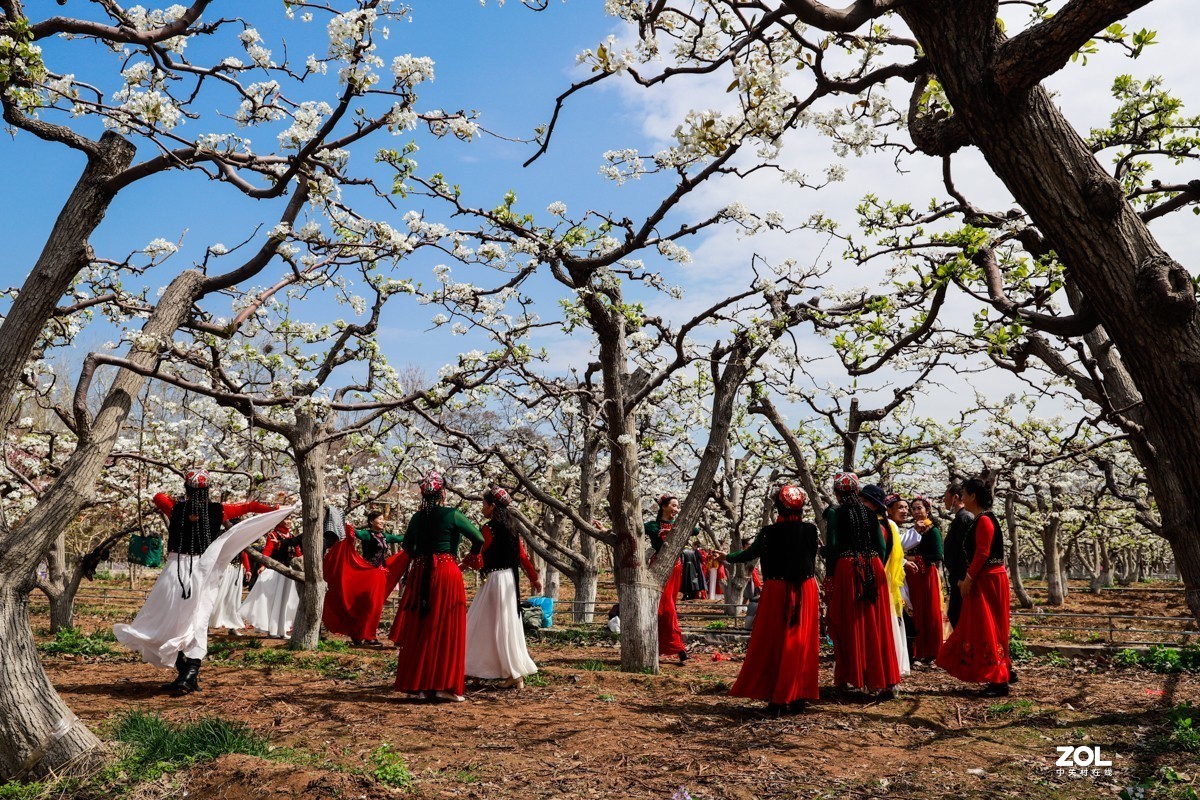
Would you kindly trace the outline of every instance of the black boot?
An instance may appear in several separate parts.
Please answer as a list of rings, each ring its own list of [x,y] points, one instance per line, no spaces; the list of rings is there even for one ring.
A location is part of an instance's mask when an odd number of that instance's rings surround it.
[[[197,692],[201,691],[198,681],[198,675],[202,661],[201,659],[186,659],[186,665],[183,677],[184,681],[184,690],[188,693]]]
[[[177,678],[172,682],[162,684],[161,688],[172,690],[182,690],[183,686],[183,678],[186,666],[187,659],[182,651],[179,651],[175,663],[175,667],[177,671]]]

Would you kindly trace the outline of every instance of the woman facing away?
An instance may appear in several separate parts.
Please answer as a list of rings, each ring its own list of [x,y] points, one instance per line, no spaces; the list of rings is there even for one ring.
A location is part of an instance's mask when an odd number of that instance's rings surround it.
[[[431,472],[420,482],[421,506],[409,522],[402,546],[410,558],[408,575],[390,637],[398,646],[395,690],[419,695],[426,700],[436,698],[457,702],[464,701],[466,640],[466,593],[457,557],[460,540],[465,536],[472,544],[471,555],[477,555],[485,542],[481,533],[459,510],[443,505],[445,481],[439,473]]]
[[[509,515],[510,494],[502,487],[493,487],[483,494],[482,512],[489,521],[482,529],[484,544],[480,555],[465,562],[467,566],[481,569],[486,580],[469,607],[466,620],[466,675],[485,680],[499,679],[503,688],[524,688],[524,678],[538,671],[528,653],[520,611],[519,570],[524,570],[534,594],[540,594],[542,589],[537,570],[527,556],[519,534],[512,527]]]
[[[827,556],[834,569],[828,604],[828,629],[834,644],[835,667],[834,679],[838,689],[852,686],[878,693],[878,699],[890,699],[901,677],[896,655],[892,621],[893,613],[890,592],[882,561],[885,549],[877,517],[859,499],[859,482],[855,473],[839,473],[834,479],[834,491],[839,503],[831,513],[828,529]]]
[[[803,710],[807,700],[818,700],[819,598],[815,572],[815,561],[818,549],[818,532],[815,525],[802,519],[807,497],[803,490],[793,485],[784,485],[775,492],[773,500],[778,516],[776,522],[763,528],[750,546],[723,559],[731,563],[743,563],[759,559],[764,579],[756,617],[744,663],[730,695],[766,701],[768,714],[796,713]]]

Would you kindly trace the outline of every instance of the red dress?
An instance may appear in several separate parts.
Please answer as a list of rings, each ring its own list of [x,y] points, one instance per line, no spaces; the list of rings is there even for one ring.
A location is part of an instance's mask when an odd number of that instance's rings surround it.
[[[370,565],[358,552],[353,527],[347,524],[347,536],[328,550],[323,559],[324,575],[328,588],[324,603],[322,620],[327,631],[348,636],[357,640],[374,640],[378,634],[384,603],[408,565],[408,555],[403,550],[389,559],[380,567]]]
[[[926,563],[922,557],[916,557],[917,572],[908,574],[907,581],[913,608],[913,620],[916,634],[913,649],[913,658],[917,660],[934,659],[938,656],[942,642],[943,633],[940,577],[937,564]]]
[[[892,613],[890,593],[882,562],[873,552],[869,557],[848,555],[837,558],[828,599],[828,629],[834,644],[835,664],[834,683],[880,691],[900,683],[901,677],[896,656],[891,617]],[[862,578],[857,567],[861,559],[863,569],[871,569],[877,589],[873,600],[867,601],[858,598]]]
[[[686,646],[683,639],[678,619],[676,600],[682,583],[683,571],[681,560],[677,559],[674,567],[666,582],[661,596],[657,614],[659,655],[664,656],[675,656],[686,651]]]
[[[479,530],[456,509],[442,506],[421,508],[413,517],[404,536],[403,548],[411,556],[405,587],[389,638],[398,645],[395,690],[413,693],[442,691],[462,695],[465,688],[466,622],[466,595],[461,571],[456,559],[460,538],[464,536],[474,543],[473,553],[478,553],[484,542]]]
[[[1010,588],[1007,570],[1003,563],[987,563],[997,560],[993,551],[993,540],[998,533],[989,515],[982,514],[976,519],[974,554],[967,573],[973,578],[970,590],[964,600],[958,624],[940,649],[936,662],[951,675],[966,682],[1007,684],[1010,679],[1009,635],[1010,631]]]
[[[741,563],[758,558],[766,575],[745,660],[730,694],[782,705],[796,700],[819,700],[818,673],[819,640],[819,594],[816,578],[812,577],[818,545],[817,528],[810,523],[783,519],[763,529],[750,547],[727,558],[730,563]]]

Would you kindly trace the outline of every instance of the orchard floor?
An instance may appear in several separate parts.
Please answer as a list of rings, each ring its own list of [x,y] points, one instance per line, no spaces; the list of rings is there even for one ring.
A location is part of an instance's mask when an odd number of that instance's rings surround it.
[[[155,712],[174,722],[214,715],[246,723],[287,754],[275,760],[230,755],[136,788],[131,796],[245,799],[405,796],[415,798],[763,798],[1114,798],[1124,788],[1149,779],[1147,797],[1196,797],[1185,792],[1200,783],[1200,755],[1172,744],[1168,711],[1186,702],[1200,703],[1200,675],[1163,675],[1091,662],[1052,659],[1023,663],[1011,698],[984,699],[938,670],[920,669],[902,684],[898,699],[877,705],[862,695],[834,696],[830,691],[832,662],[822,660],[823,699],[801,715],[768,720],[756,704],[726,695],[740,667],[740,655],[714,662],[712,647],[700,647],[687,665],[665,664],[658,676],[619,673],[617,648],[604,643],[530,645],[542,672],[524,691],[470,688],[466,704],[420,704],[390,691],[391,651],[291,653],[274,640],[213,636],[213,656],[203,669],[201,694],[176,699],[158,691],[166,674],[123,653],[98,657],[44,656],[50,677],[74,712],[97,729],[129,709]],[[1111,777],[1056,775],[1058,746],[1097,746],[1113,763]],[[373,756],[385,744],[402,756],[414,780],[411,790],[394,789],[371,778]],[[103,619],[80,619],[83,630],[100,629]]]

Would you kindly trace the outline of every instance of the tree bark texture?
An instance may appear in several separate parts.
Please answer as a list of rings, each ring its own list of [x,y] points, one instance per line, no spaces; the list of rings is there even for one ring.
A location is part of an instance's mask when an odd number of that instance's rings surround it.
[[[973,0],[928,0],[902,5],[898,12],[914,33],[954,109],[954,118],[1062,259],[1069,276],[1118,348],[1122,362],[1143,400],[1136,414],[1144,439],[1139,456],[1162,516],[1162,534],[1173,546],[1191,612],[1200,620],[1200,532],[1193,522],[1200,517],[1200,498],[1193,488],[1200,484],[1200,429],[1193,423],[1200,418],[1200,330],[1195,291],[1188,271],[1166,254],[1114,181],[1042,87],[1005,95],[993,70],[1004,37],[995,24],[996,3]]]
[[[303,564],[304,580],[299,586],[300,601],[288,646],[294,650],[315,650],[319,642],[324,599],[327,589],[323,576],[324,541],[323,536],[323,514],[326,502],[325,464],[328,458],[328,447],[324,444],[315,444],[319,435],[317,422],[309,415],[297,412],[295,434],[291,444],[296,457],[301,499]]]

